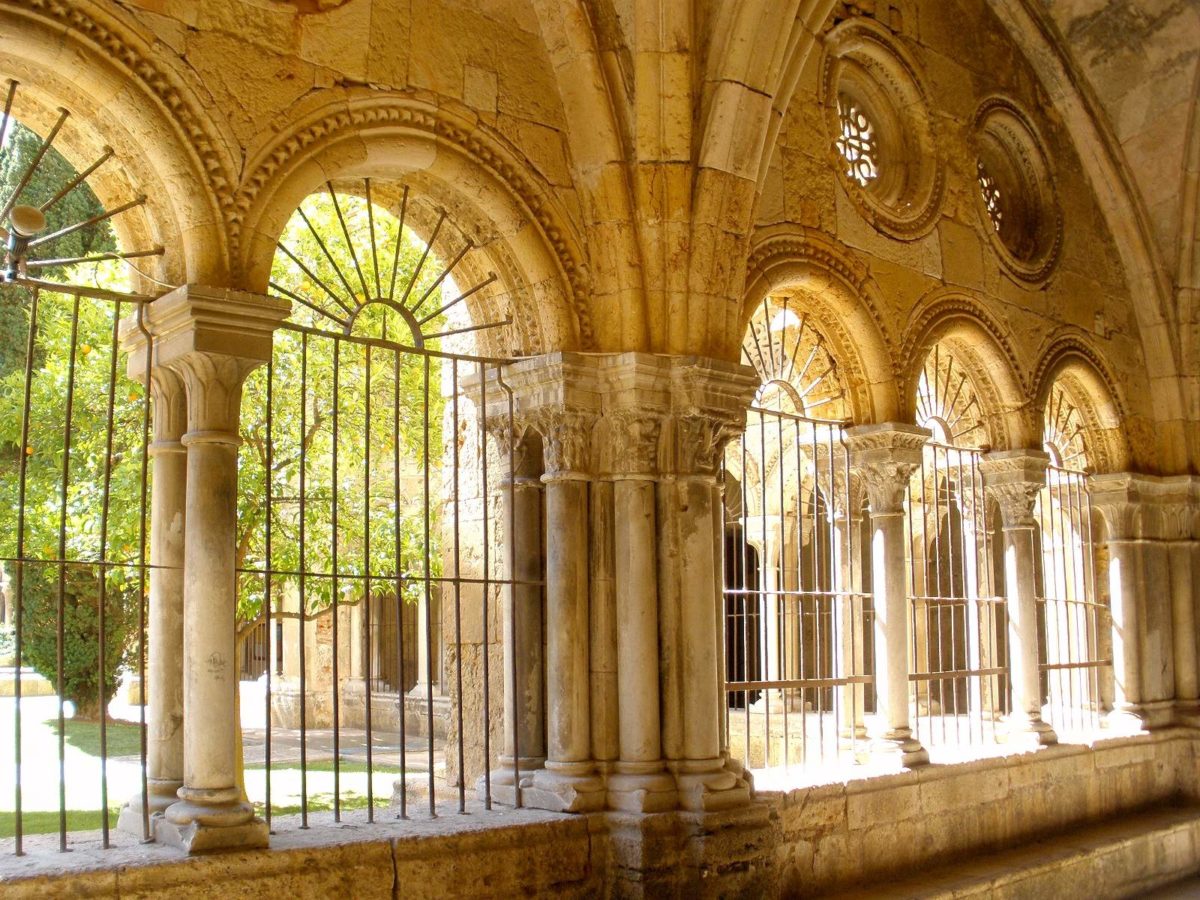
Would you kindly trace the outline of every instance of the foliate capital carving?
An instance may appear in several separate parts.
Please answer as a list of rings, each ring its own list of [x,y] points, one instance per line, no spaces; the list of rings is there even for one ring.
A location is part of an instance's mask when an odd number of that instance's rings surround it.
[[[681,475],[715,476],[720,466],[725,443],[741,431],[741,424],[702,414],[687,414],[674,416],[675,448],[675,472]]]
[[[242,390],[246,376],[261,364],[260,361],[214,353],[195,352],[176,358],[169,367],[177,373],[186,387],[188,424],[185,443],[202,434],[224,443],[240,443],[238,436]]]
[[[538,448],[532,425],[523,419],[513,419],[511,422],[507,416],[486,418],[480,425],[492,439],[499,455],[501,466],[511,474],[520,477],[529,477],[540,474],[542,460],[535,457],[535,452]]]
[[[166,449],[172,446],[178,447],[181,437],[187,430],[188,418],[186,400],[186,389],[183,381],[177,373],[165,367],[152,369],[150,391],[152,402],[153,426],[153,443],[159,449]]]
[[[1037,450],[1014,450],[987,453],[980,461],[979,468],[987,493],[999,503],[1004,528],[1033,527],[1035,523],[1033,512],[1037,498],[1046,481],[1046,470],[1050,459],[1045,452]]]
[[[121,346],[128,353],[127,370],[130,377],[144,382],[149,371],[153,391],[156,373],[164,369],[175,373],[187,389],[187,431],[195,441],[202,432],[210,439],[236,444],[242,385],[248,373],[271,358],[274,331],[290,312],[290,304],[279,299],[230,290],[187,284],[140,308],[136,315],[121,322]]]
[[[657,473],[658,449],[662,422],[659,416],[632,410],[619,410],[607,413],[605,417],[609,425],[609,450],[612,472],[616,475],[652,475]]]
[[[887,423],[852,427],[846,430],[846,444],[850,452],[852,469],[863,479],[872,515],[887,515],[899,513],[902,509],[909,481],[914,471],[921,465],[923,449],[932,433],[927,429],[901,423]]]
[[[565,409],[540,409],[534,415],[534,424],[543,439],[545,470],[544,479],[549,480],[586,476],[592,472],[592,431],[597,416],[589,411]]]
[[[1014,482],[987,486],[988,494],[998,502],[1004,528],[1032,528],[1035,524],[1034,507],[1042,485],[1026,482]]]

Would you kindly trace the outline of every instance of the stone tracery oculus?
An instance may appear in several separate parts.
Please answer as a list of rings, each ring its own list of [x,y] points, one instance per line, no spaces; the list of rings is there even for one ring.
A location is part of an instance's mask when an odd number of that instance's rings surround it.
[[[838,97],[838,114],[840,125],[840,133],[836,141],[838,151],[848,164],[846,175],[862,187],[866,187],[878,177],[878,150],[874,126],[861,108],[845,97]]]

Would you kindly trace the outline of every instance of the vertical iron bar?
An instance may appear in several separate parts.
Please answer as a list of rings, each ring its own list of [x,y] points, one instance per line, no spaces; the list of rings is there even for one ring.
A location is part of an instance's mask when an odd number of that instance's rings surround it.
[[[56,623],[56,690],[58,702],[58,732],[57,739],[59,774],[59,848],[61,852],[67,852],[66,835],[67,827],[65,777],[65,604],[66,582],[66,524],[72,443],[72,428],[80,298],[77,294],[73,297],[66,394],[64,409],[63,453],[60,492],[61,501],[58,526],[58,577]]]
[[[364,562],[363,617],[365,636],[365,649],[363,653],[364,677],[367,779],[367,794],[368,822],[374,823],[372,691],[371,679],[372,671],[371,660],[373,649],[371,623],[371,489],[371,397],[372,347],[366,344],[365,351],[364,433],[364,498],[363,521],[364,528],[363,549]],[[373,228],[372,224],[372,251],[374,252]],[[369,199],[369,179],[366,179],[367,187]]]
[[[397,626],[397,654],[398,670],[396,687],[399,707],[401,788],[400,793],[401,810],[398,818],[407,819],[407,770],[406,715],[405,704],[406,694],[405,673],[403,577],[402,541],[400,503],[400,352],[393,349],[393,399],[392,422],[393,472],[393,513],[395,572],[395,610]]]
[[[121,304],[118,300],[113,311],[106,410],[105,455],[101,499],[102,503],[99,548],[98,666],[101,673],[105,673],[107,629],[107,592],[108,570],[104,564],[108,561],[108,534],[113,451],[113,442],[117,364],[119,353],[119,328]],[[105,713],[105,689],[103,674],[98,687],[98,702],[102,712],[100,720],[101,768],[101,816],[102,846],[107,850],[110,845],[110,833],[108,817],[108,788],[107,717]]]
[[[332,439],[331,468],[331,602],[330,607],[332,618],[332,699],[334,802],[334,822],[341,823],[340,773],[340,738],[339,607],[339,519],[338,515],[339,495],[339,443],[340,357],[341,339],[333,338],[332,408],[331,421]]]
[[[431,526],[430,515],[430,417],[429,412],[430,356],[422,355],[422,424],[423,526],[423,575],[425,610],[426,682],[429,794],[430,817],[436,816],[436,805],[434,775],[433,673],[432,588],[430,541]],[[485,710],[487,695],[485,690]]]
[[[491,810],[492,800],[490,769],[486,762],[491,760],[490,745],[490,684],[489,607],[488,596],[492,586],[490,563],[490,523],[488,465],[486,447],[486,424],[488,401],[486,370],[483,363],[479,363],[477,371],[481,388],[480,405],[483,412],[480,441],[482,470],[483,529],[482,628],[482,655],[483,693],[484,701],[482,705],[484,733],[483,737],[485,793],[485,809]],[[425,369],[428,377],[428,361]]]
[[[306,520],[307,516],[306,489],[308,458],[307,452],[308,436],[308,332],[301,332],[300,433],[300,453],[298,479],[299,485],[299,525],[298,546],[299,562],[298,589],[298,651],[300,674],[300,721],[301,829],[308,829],[307,752],[307,668],[306,664],[307,578]],[[317,413],[314,396],[314,418]]]
[[[271,657],[270,646],[273,635],[271,614],[272,594],[273,546],[272,542],[274,442],[273,413],[274,399],[274,366],[275,354],[273,345],[271,357],[267,362],[266,411],[266,452],[264,478],[266,516],[264,538],[264,590],[263,601],[267,639],[266,689],[264,702],[265,730],[264,760],[265,772],[264,816],[269,832],[272,824],[271,793],[272,769],[272,719],[271,712],[273,667]],[[303,447],[303,433],[300,440]]]
[[[23,661],[23,598],[25,523],[28,459],[32,451],[29,441],[31,394],[40,290],[34,289],[31,300],[24,375],[21,438],[18,469],[18,515],[16,553],[17,561],[15,575],[15,627],[14,631],[15,655],[14,702],[14,758],[16,774],[14,789],[14,821],[15,855],[24,856],[23,844],[22,788],[21,767],[22,763],[21,672]]]

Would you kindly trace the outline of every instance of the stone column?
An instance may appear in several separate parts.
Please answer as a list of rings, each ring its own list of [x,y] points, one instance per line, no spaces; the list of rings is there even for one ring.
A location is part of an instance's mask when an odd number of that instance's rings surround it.
[[[1033,450],[989,452],[981,461],[980,469],[987,492],[998,501],[1002,519],[1012,712],[1008,716],[1008,740],[1045,745],[1056,743],[1057,737],[1050,725],[1042,720],[1038,641],[1035,567],[1039,552],[1033,508],[1044,485],[1049,458],[1045,452]]]
[[[1149,476],[1120,473],[1092,477],[1090,484],[1092,506],[1103,516],[1108,557],[1108,591],[1111,610],[1114,695],[1110,724],[1124,729],[1155,728],[1171,722],[1175,686],[1171,586],[1167,546],[1161,539],[1163,527],[1162,502],[1173,490],[1171,480]]]
[[[168,807],[156,827],[156,839],[191,852],[267,845],[267,827],[242,797],[236,781],[236,712],[237,668],[235,648],[236,581],[235,566],[237,475],[241,390],[246,375],[271,357],[273,331],[291,309],[285,302],[240,292],[185,286],[154,302],[148,309],[148,325],[155,338],[155,364],[168,367],[182,379],[187,394],[187,431],[182,438],[187,457],[183,595],[183,640],[184,782],[178,791],[179,801]]]
[[[658,533],[665,550],[660,556],[659,587],[666,585],[660,627],[664,665],[664,746],[679,789],[679,804],[687,810],[708,811],[742,805],[749,801],[749,786],[722,753],[721,704],[726,702],[716,675],[724,638],[717,612],[723,608],[723,583],[717,568],[721,494],[717,481],[726,441],[745,427],[745,411],[758,381],[742,366],[685,358],[672,361],[670,430],[662,455],[669,467],[660,480]]]
[[[904,502],[910,477],[921,464],[923,448],[932,433],[927,429],[900,423],[856,426],[846,431],[853,465],[867,488],[872,528],[871,566],[874,599],[877,712],[878,721],[872,751],[877,754],[897,757],[902,765],[910,767],[928,762],[928,753],[912,735],[909,714],[909,670],[910,644],[905,551],[906,540]]]
[[[547,558],[546,562],[547,694],[547,757],[544,769],[537,770],[526,799],[533,806],[577,813],[602,808],[605,800],[602,782],[596,776],[590,741],[588,508],[591,461],[591,435],[595,414],[563,407],[542,409],[537,415],[537,426],[542,435],[545,467]]]
[[[183,654],[183,593],[186,484],[186,454],[181,439],[188,423],[184,385],[176,374],[163,366],[152,366],[150,376],[153,419],[151,511],[150,533],[147,684],[142,686],[147,709],[147,794],[144,812],[141,792],[130,798],[121,811],[117,828],[140,837],[152,835],[154,828],[148,817],[161,813],[177,799],[184,772],[183,675],[179,662]],[[123,335],[130,377],[139,381],[146,379],[146,337],[132,322]]]
[[[616,613],[619,758],[607,782],[610,807],[641,813],[675,808],[676,801],[675,781],[664,769],[661,748],[659,673],[656,507],[657,450],[661,423],[659,416],[624,410],[608,413],[613,492],[614,570],[616,585]]]
[[[501,523],[508,538],[504,544],[504,570],[515,583],[505,588],[503,601],[504,693],[503,751],[490,779],[495,800],[515,804],[514,777],[518,772],[522,788],[530,785],[533,771],[542,767],[546,757],[546,727],[543,682],[544,669],[542,580],[542,516],[541,449],[534,435],[520,425],[510,434],[506,418],[502,426],[492,428],[501,452],[501,464],[509,469],[501,491]]]

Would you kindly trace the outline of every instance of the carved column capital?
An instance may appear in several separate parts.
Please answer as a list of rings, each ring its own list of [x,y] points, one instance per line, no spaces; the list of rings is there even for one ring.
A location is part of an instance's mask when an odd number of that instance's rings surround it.
[[[592,474],[592,432],[597,416],[590,410],[542,408],[533,413],[533,423],[543,439],[545,473],[543,477],[545,481],[586,478]]]
[[[1035,526],[1034,508],[1038,495],[1044,486],[1049,457],[1045,452],[1034,450],[993,451],[982,458],[979,467],[987,493],[998,502],[1004,528],[1031,528]]]
[[[1129,473],[1094,475],[1089,481],[1089,492],[1093,508],[1102,516],[1109,540],[1186,540],[1195,534],[1198,525],[1195,480],[1189,476],[1158,477]]]
[[[893,515],[901,512],[909,481],[914,471],[921,465],[923,448],[932,435],[928,429],[900,423],[884,423],[849,428],[846,432],[846,443],[851,455],[851,465],[864,482],[872,516]]]
[[[187,284],[146,305],[136,316],[122,322],[121,342],[128,355],[128,376],[144,382],[148,367],[152,376],[162,368],[175,372],[187,388],[188,439],[236,443],[242,385],[248,373],[271,358],[274,331],[290,312],[290,304],[273,297]]]
[[[654,476],[658,470],[658,449],[662,423],[661,416],[636,410],[619,409],[606,413],[605,418],[609,426],[609,450],[612,473],[618,477],[643,476]]]

